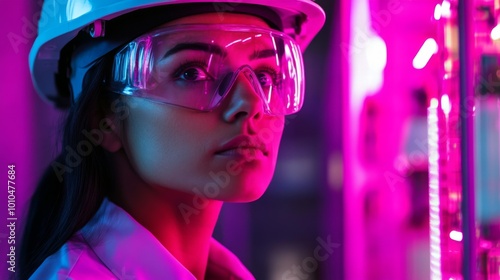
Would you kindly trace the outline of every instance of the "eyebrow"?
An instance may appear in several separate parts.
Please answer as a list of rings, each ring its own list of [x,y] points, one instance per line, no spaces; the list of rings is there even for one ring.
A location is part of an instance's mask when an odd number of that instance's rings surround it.
[[[196,43],[182,43],[178,44],[171,49],[164,55],[162,59],[164,59],[174,54],[184,50],[198,50],[210,53],[214,53],[224,57],[225,55],[226,57],[226,52],[219,46],[211,44],[198,42],[194,42]]]

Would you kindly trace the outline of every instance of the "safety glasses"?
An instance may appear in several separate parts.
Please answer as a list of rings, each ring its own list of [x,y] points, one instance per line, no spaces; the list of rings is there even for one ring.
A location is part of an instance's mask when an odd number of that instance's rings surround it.
[[[212,24],[206,25],[180,25],[158,29],[133,40],[116,53],[111,76],[107,83],[109,89],[116,93],[150,99],[155,101],[202,111],[210,111],[216,108],[239,80],[243,76],[257,95],[262,99],[265,113],[272,115],[288,115],[298,112],[302,106],[304,95],[304,74],[301,50],[294,40],[285,34],[274,30],[244,25]]]

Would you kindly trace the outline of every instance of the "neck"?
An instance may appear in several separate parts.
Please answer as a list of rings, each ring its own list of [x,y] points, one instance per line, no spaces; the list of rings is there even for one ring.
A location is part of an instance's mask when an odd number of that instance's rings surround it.
[[[190,194],[157,186],[152,186],[144,182],[134,171],[118,173],[130,175],[116,177],[116,188],[110,198],[114,202],[130,214],[134,219],[151,232],[168,251],[187,269],[198,279],[204,279],[207,266],[211,238],[222,206],[222,202],[199,197],[194,194]]]

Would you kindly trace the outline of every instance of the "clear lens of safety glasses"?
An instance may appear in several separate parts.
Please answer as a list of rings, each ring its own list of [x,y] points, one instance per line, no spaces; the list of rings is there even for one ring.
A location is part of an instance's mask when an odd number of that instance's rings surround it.
[[[286,34],[267,29],[237,25],[216,24],[218,25],[181,25],[158,29],[140,37],[129,43],[116,54],[112,74],[107,83],[110,90],[117,93],[146,98],[160,102],[203,111],[211,111],[219,105],[221,101],[231,90],[239,75],[244,75],[253,89],[263,100],[265,113],[276,115],[286,115],[298,112],[302,106],[304,95],[304,75],[302,58],[299,46]]]

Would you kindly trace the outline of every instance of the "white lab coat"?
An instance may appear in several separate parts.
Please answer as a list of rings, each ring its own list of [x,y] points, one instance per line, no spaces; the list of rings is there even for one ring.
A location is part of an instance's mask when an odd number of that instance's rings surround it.
[[[136,280],[166,280],[170,279],[191,280],[196,279],[150,232],[136,221],[125,211],[107,199],[105,199],[95,216],[54,254],[47,258],[35,272],[30,279],[57,280],[65,279],[80,280],[103,280],[107,279]],[[210,245],[208,265],[205,279],[215,279],[220,280],[229,279],[240,280],[255,279],[235,255],[213,238]]]

